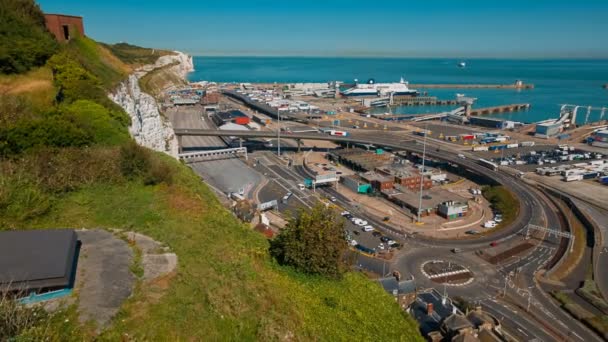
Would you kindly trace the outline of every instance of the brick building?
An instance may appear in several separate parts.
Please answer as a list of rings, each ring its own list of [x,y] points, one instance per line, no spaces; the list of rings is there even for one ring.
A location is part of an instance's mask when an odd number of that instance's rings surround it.
[[[62,42],[67,42],[72,38],[76,36],[83,36],[85,35],[83,22],[83,18],[79,16],[75,16],[58,14],[45,14],[45,21],[46,27],[55,37],[57,41]]]

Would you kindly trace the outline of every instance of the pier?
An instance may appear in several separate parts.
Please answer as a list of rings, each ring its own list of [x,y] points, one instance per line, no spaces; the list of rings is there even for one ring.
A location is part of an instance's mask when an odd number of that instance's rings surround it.
[[[512,84],[410,84],[409,86],[414,89],[534,89],[534,84],[526,84],[520,81],[518,81]]]
[[[397,105],[406,106],[424,106],[428,105],[433,106],[437,106],[441,105],[442,106],[457,105],[459,101],[455,100],[441,100],[436,97],[420,96],[416,97],[406,96],[393,96],[393,104]]]
[[[504,105],[500,106],[490,107],[475,109],[470,109],[470,115],[475,116],[493,114],[499,113],[512,112],[524,110],[528,110],[530,108],[530,104],[510,104],[508,105]]]

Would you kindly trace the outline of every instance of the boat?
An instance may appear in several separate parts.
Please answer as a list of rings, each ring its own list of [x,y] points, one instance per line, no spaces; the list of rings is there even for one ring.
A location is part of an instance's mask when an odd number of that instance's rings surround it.
[[[399,83],[375,83],[374,79],[370,79],[367,83],[356,83],[355,86],[342,92],[342,95],[347,96],[383,96],[396,95],[418,96],[419,92],[417,90],[408,88],[408,83],[402,77]]]
[[[458,67],[463,68],[467,67],[466,66],[466,62],[462,61],[458,63]]]

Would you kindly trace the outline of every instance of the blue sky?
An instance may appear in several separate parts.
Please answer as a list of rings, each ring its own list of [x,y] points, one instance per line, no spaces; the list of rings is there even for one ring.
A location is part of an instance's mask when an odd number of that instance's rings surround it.
[[[39,0],[44,12],[84,15],[86,34],[97,40],[111,43],[124,41],[142,46],[181,50],[196,55],[398,56],[411,57],[573,57],[608,58],[608,0],[415,0],[324,0],[293,1],[193,0],[167,1],[145,0]]]

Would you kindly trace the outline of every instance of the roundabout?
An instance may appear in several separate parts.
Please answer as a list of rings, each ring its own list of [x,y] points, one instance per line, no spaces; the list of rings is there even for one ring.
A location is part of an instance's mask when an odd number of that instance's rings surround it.
[[[422,274],[433,282],[447,286],[462,286],[470,284],[474,281],[474,275],[468,268],[455,262],[443,260],[431,260],[424,262],[420,266]]]

